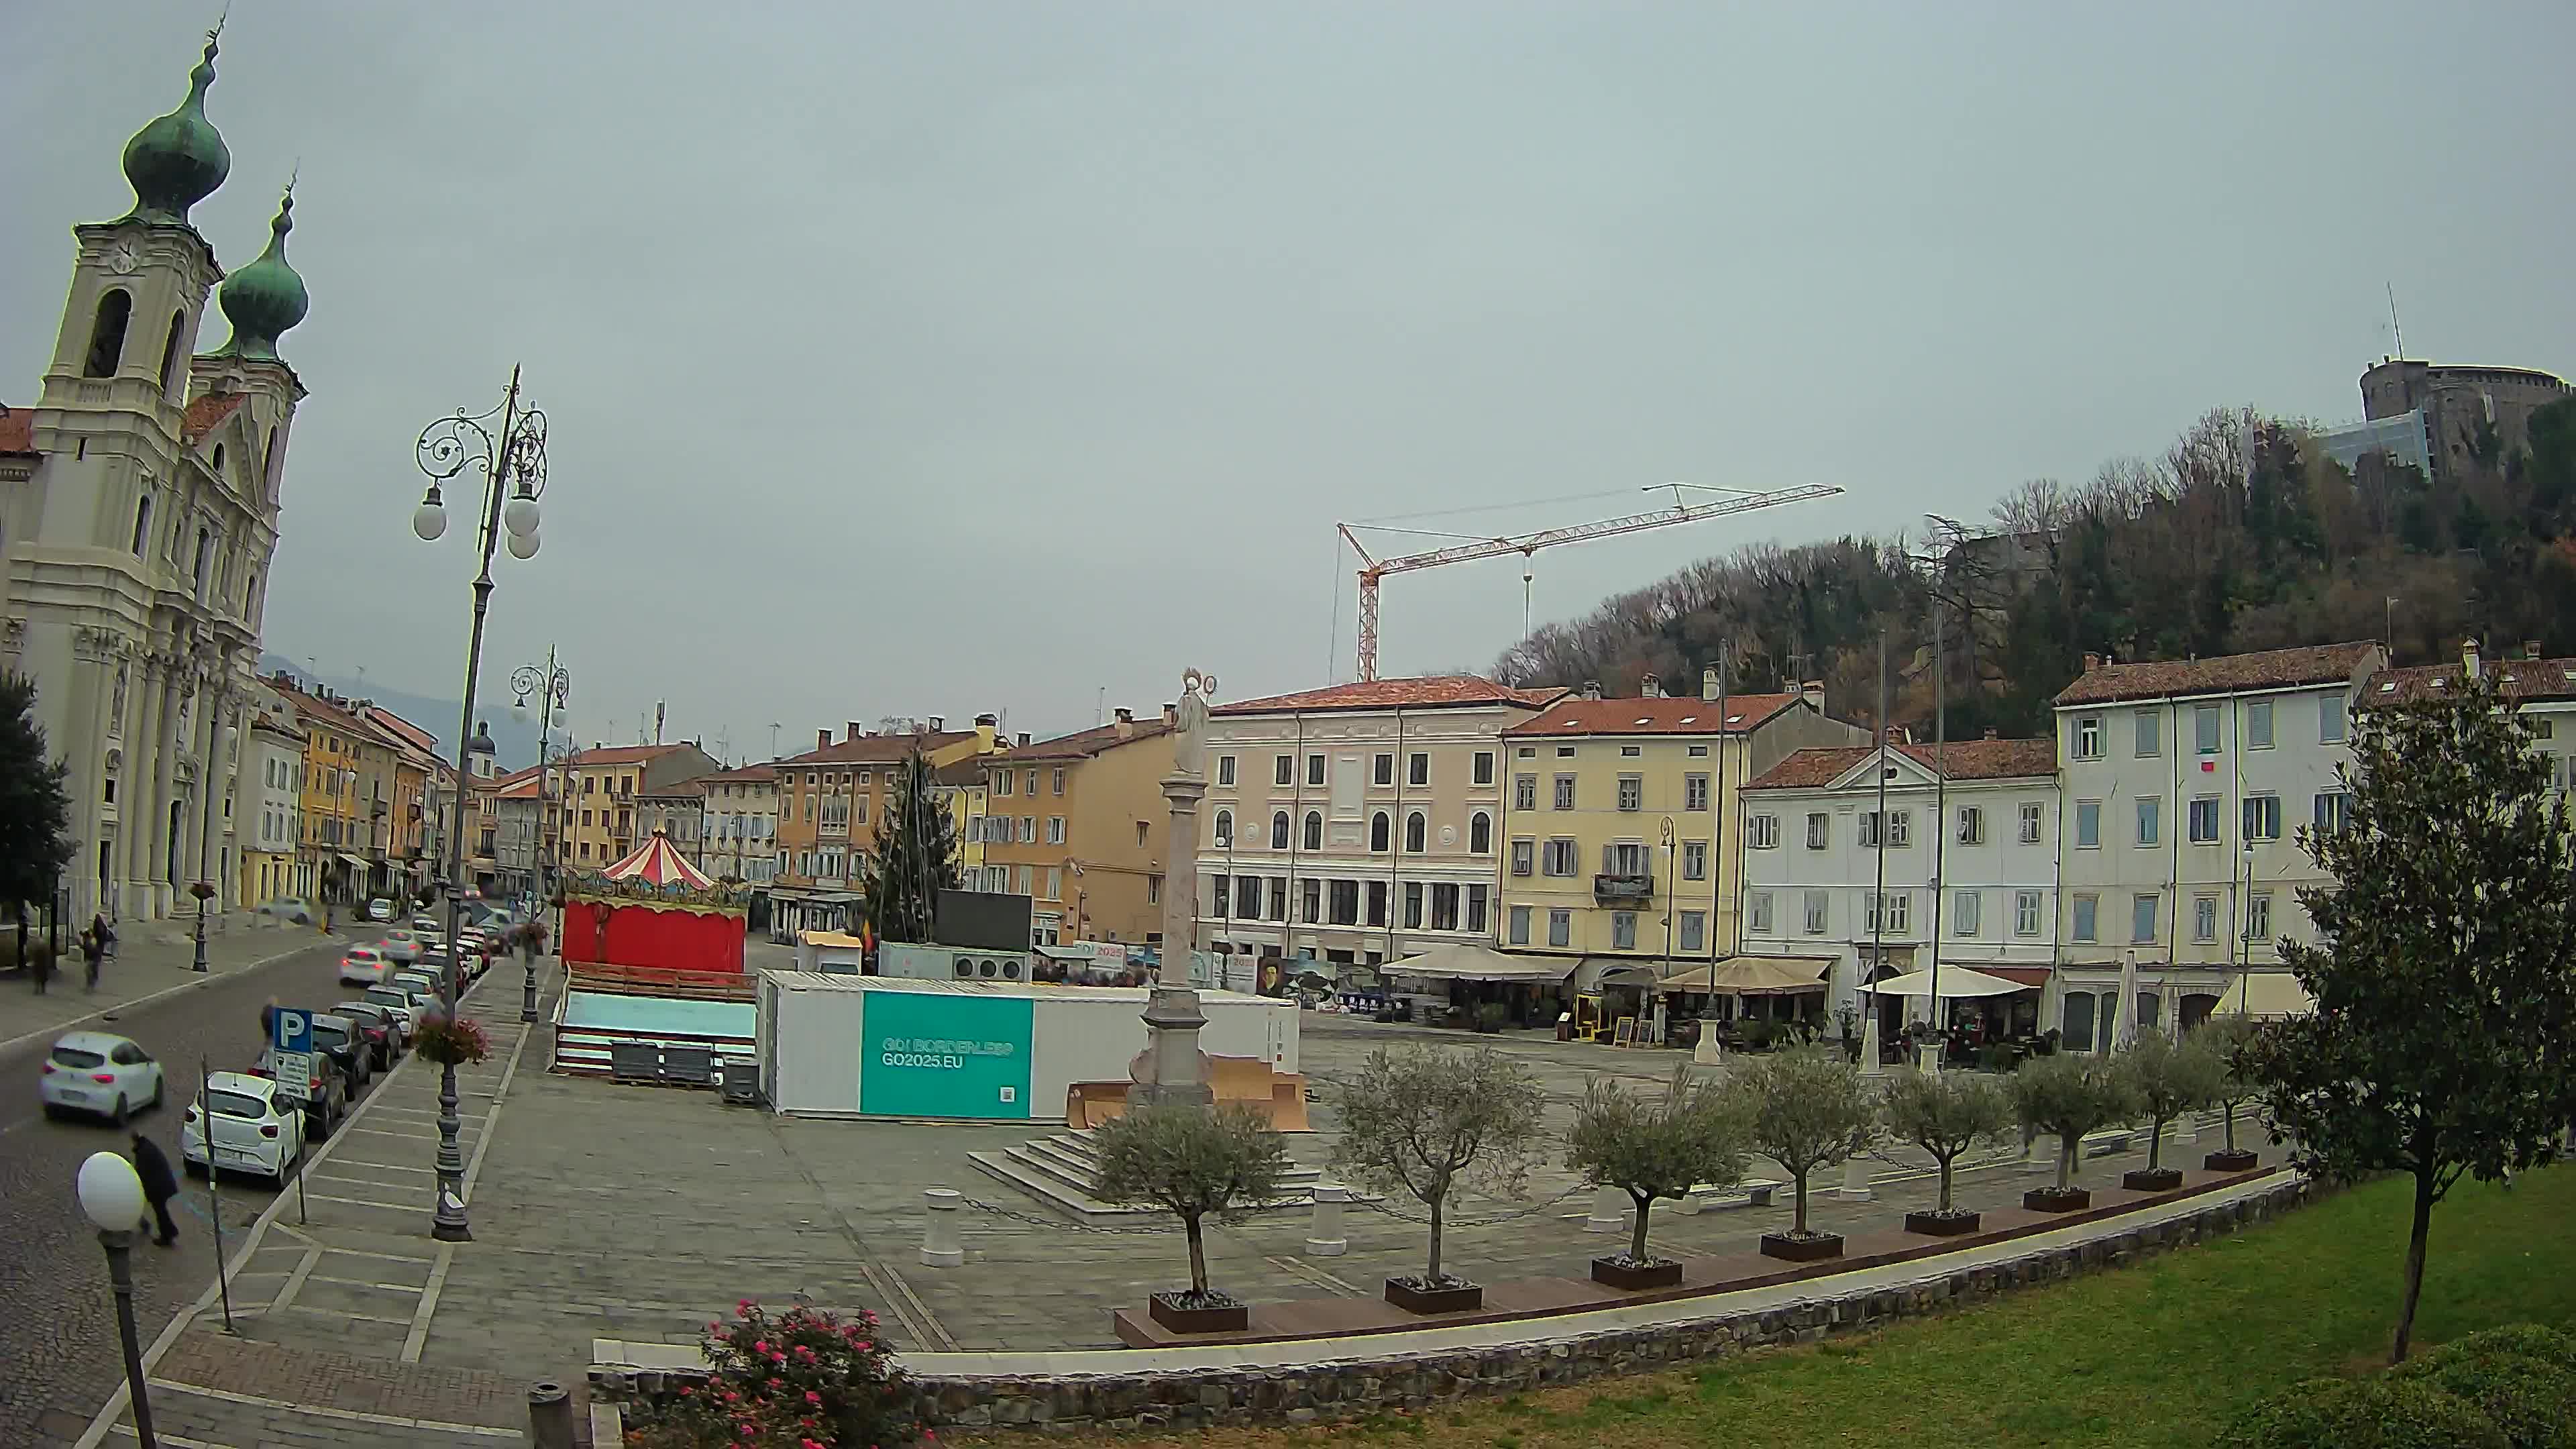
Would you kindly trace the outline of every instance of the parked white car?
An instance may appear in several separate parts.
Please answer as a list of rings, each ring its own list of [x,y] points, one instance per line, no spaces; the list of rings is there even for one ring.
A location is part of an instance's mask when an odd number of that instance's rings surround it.
[[[368,987],[361,1000],[386,1008],[400,1023],[406,1043],[415,1035],[419,1024],[419,1016],[415,1009],[413,996],[408,990],[389,983]]]
[[[393,966],[377,948],[365,946],[352,946],[344,955],[340,963],[338,980],[345,984],[374,985],[383,982]]]
[[[105,1032],[75,1031],[57,1039],[41,1067],[39,1091],[44,1110],[49,1118],[74,1113],[96,1114],[121,1127],[131,1111],[162,1104],[165,1087],[162,1067],[133,1040]]]
[[[368,919],[377,922],[389,922],[394,918],[395,908],[394,902],[389,898],[379,897],[370,901],[367,908]]]
[[[211,1073],[199,1098],[187,1110],[180,1133],[184,1168],[193,1174],[207,1170],[268,1176],[281,1186],[304,1152],[303,1111],[278,1097],[274,1081],[238,1072]]]
[[[409,929],[394,929],[388,931],[376,949],[382,953],[386,959],[399,963],[410,963],[418,960],[422,950],[419,936]]]

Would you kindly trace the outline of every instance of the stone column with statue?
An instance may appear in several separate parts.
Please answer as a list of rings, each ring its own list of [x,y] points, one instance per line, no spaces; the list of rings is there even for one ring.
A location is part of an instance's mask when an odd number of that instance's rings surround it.
[[[1149,1033],[1147,1047],[1131,1063],[1132,1101],[1141,1106],[1210,1106],[1213,1101],[1208,1066],[1198,1041],[1205,1020],[1189,974],[1194,950],[1199,806],[1208,789],[1203,761],[1209,701],[1217,684],[1214,675],[1186,669],[1175,718],[1173,772],[1160,782],[1171,814],[1163,896],[1164,918],[1159,966],[1143,1018]]]

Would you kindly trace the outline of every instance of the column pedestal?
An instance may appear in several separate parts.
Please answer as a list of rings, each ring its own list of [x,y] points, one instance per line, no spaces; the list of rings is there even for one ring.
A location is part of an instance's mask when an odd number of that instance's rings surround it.
[[[1199,1044],[1199,1032],[1206,1022],[1189,977],[1195,936],[1197,828],[1198,807],[1208,788],[1204,779],[1176,754],[1176,771],[1161,782],[1170,817],[1164,893],[1164,931],[1156,980],[1143,1019],[1148,1029],[1148,1045],[1131,1063],[1132,1101],[1145,1107],[1207,1107],[1214,1103],[1208,1068]]]

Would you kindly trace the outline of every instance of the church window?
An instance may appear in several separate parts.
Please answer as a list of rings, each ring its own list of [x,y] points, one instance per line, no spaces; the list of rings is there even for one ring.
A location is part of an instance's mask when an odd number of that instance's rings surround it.
[[[209,530],[202,527],[198,531],[193,578],[201,597],[206,583],[213,550],[213,541]]]
[[[131,549],[138,557],[143,556],[150,538],[150,524],[153,498],[147,491],[139,498],[136,512]]]
[[[225,458],[225,446],[218,441],[213,450],[211,460],[211,468],[220,480],[224,468]]]
[[[187,316],[184,311],[173,312],[160,367],[160,374],[165,392],[175,389],[178,383],[174,373],[174,366],[178,356]]]
[[[102,295],[97,308],[84,374],[93,378],[105,378],[113,375],[121,359],[131,308],[131,294],[122,289],[112,289]]]

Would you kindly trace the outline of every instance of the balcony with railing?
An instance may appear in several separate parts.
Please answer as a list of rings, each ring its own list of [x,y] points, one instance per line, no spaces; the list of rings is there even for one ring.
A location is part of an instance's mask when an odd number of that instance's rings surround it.
[[[1594,876],[1595,899],[1598,903],[1610,905],[1630,905],[1650,901],[1654,893],[1655,882],[1652,873],[1604,872]]]

